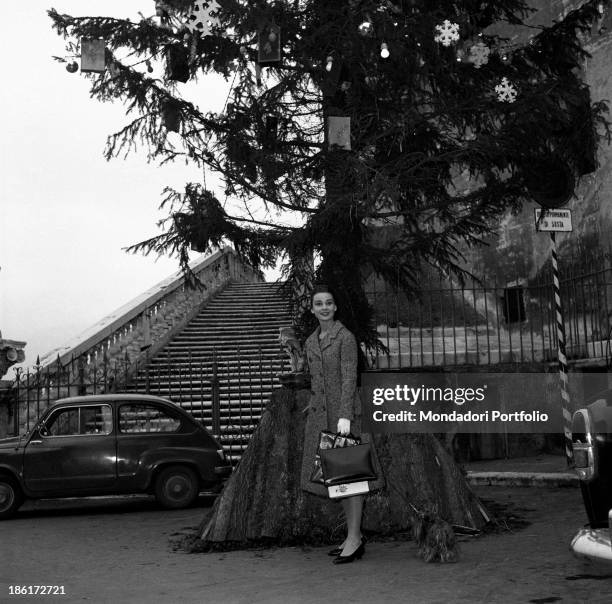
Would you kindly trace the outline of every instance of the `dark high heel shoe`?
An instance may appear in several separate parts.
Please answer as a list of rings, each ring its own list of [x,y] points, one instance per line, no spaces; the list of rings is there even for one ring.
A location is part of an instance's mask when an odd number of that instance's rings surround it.
[[[363,539],[360,544],[356,550],[351,554],[347,556],[338,555],[333,561],[334,564],[340,564],[351,563],[356,559],[360,560],[365,552],[365,547]]]
[[[342,552],[343,548],[344,547],[340,546],[333,549],[328,552],[328,556],[332,556],[336,557],[340,555]],[[364,546],[366,542],[366,537],[362,535],[361,540],[361,542]]]

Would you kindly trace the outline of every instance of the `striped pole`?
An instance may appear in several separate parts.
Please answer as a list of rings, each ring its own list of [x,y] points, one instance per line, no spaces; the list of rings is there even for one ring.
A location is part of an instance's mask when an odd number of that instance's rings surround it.
[[[558,264],[556,245],[555,232],[551,232],[552,250],[553,285],[555,302],[557,335],[558,345],[558,360],[562,405],[565,452],[566,459],[568,466],[573,465],[573,456],[571,434],[571,423],[572,415],[570,411],[570,400],[569,393],[567,363],[565,347],[565,335],[563,314],[560,291]]]

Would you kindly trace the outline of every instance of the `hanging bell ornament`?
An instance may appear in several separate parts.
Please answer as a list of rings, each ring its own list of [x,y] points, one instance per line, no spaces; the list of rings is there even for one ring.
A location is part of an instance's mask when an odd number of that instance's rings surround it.
[[[78,69],[78,65],[74,60],[73,62],[67,63],[66,66],[66,70],[70,73],[75,73]]]
[[[148,60],[146,61],[147,71],[148,73],[152,73],[153,72],[153,68],[150,61]]]

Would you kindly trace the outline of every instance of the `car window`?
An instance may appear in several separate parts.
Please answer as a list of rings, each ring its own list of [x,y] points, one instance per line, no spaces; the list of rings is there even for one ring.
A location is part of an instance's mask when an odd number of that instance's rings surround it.
[[[181,422],[180,418],[174,417],[163,409],[154,405],[137,403],[122,405],[119,410],[119,431],[123,433],[145,433],[176,432],[180,428]]]
[[[104,405],[102,406],[89,406],[80,408],[80,426],[81,434],[110,434],[112,431],[112,414],[110,406]]]
[[[112,431],[112,412],[110,406],[106,405],[101,405],[91,406],[73,407],[59,410],[51,416],[50,420],[45,423],[46,435],[53,436],[88,435],[95,434],[110,434]]]

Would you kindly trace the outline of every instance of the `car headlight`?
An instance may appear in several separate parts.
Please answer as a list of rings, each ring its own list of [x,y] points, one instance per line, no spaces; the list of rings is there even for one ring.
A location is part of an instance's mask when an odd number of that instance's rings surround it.
[[[594,449],[590,418],[587,409],[580,409],[574,413],[572,420],[572,445],[575,468],[580,480],[591,480],[595,475],[596,470],[595,463],[595,453]]]

